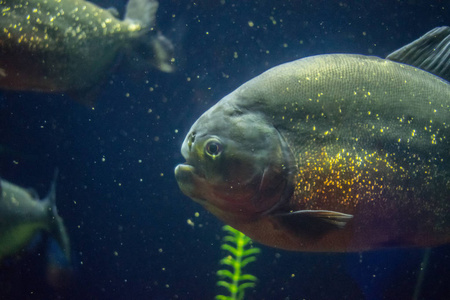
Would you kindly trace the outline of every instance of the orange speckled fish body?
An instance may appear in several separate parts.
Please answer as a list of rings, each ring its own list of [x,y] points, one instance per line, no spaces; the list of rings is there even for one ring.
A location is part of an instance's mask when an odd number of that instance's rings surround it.
[[[450,197],[447,172],[436,163],[422,162],[420,157],[408,158],[397,152],[390,153],[382,149],[370,151],[332,147],[319,149],[316,153],[307,151],[299,155],[299,169],[296,178],[296,187],[289,206],[293,210],[313,210],[324,209],[354,215],[346,227],[333,233],[340,235],[345,233],[346,237],[334,240],[331,246],[341,251],[350,249],[363,250],[393,246],[431,246],[450,242]]]

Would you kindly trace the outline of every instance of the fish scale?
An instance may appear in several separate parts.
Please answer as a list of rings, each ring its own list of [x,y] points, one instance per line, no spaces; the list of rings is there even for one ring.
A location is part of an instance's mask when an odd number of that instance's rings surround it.
[[[363,68],[346,72],[345,66],[361,65],[358,61],[366,58],[334,55],[326,57],[320,56],[309,62],[315,73],[321,64],[328,66],[332,65],[348,76],[352,73],[368,73],[367,77],[361,77],[366,87],[352,89],[345,95],[335,99],[329,90],[336,87],[319,87],[310,93],[318,96],[314,100],[308,94],[300,96],[304,91],[292,91],[295,97],[305,99],[308,104],[291,113],[280,111],[274,116],[275,126],[285,137],[296,155],[299,172],[297,185],[304,189],[305,173],[310,177],[307,182],[314,182],[316,188],[320,188],[320,194],[328,194],[330,189],[338,186],[343,198],[347,199],[349,193],[341,187],[350,186],[344,176],[337,177],[332,175],[339,163],[344,164],[340,168],[351,178],[359,178],[352,185],[368,184],[367,189],[383,190],[386,195],[390,185],[376,188],[385,177],[397,178],[397,183],[392,189],[399,189],[418,176],[426,184],[432,181],[430,175],[448,171],[448,144],[446,137],[449,133],[449,126],[446,121],[450,118],[448,84],[443,82],[432,88],[428,86],[435,83],[435,77],[420,70],[386,61],[382,62],[381,68],[386,68],[386,64],[392,65],[387,77],[393,76],[405,68],[415,72],[424,73],[421,80],[386,81],[392,83],[379,86],[378,82],[383,81],[378,72],[367,71]],[[298,66],[285,66],[291,70],[308,73],[307,67],[303,62]],[[292,76],[279,73],[287,74],[282,66],[267,77]],[[287,118],[298,121],[293,128],[285,124]],[[391,95],[388,110],[384,108],[387,93]],[[352,117],[346,113],[335,113],[345,107],[351,111]],[[342,76],[324,71],[328,77],[334,78]],[[356,80],[341,86],[362,84]],[[298,129],[305,131],[299,143]],[[345,57],[345,63],[342,67],[336,62]],[[304,202],[314,196],[310,194],[305,198],[298,196]],[[334,201],[341,202],[341,197],[334,197]],[[285,97],[291,99],[292,97],[285,92]],[[431,77],[429,83],[423,78]],[[315,177],[322,179],[320,185]],[[251,88],[258,89],[258,83]],[[363,198],[359,192],[354,195]],[[401,74],[396,78],[406,78]],[[418,106],[413,111],[410,106]],[[305,75],[307,79],[314,76]],[[394,90],[401,96],[397,97]],[[388,184],[392,179],[385,180]]]

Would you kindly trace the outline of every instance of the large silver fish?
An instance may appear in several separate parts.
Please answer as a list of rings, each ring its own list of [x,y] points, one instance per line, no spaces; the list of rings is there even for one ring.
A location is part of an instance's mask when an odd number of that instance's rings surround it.
[[[25,90],[49,92],[66,92],[82,102],[92,105],[94,101],[91,90],[107,76],[121,50],[133,50],[136,57],[145,59],[157,68],[166,72],[172,71],[172,45],[155,28],[156,13],[159,3],[155,0],[130,0],[127,6],[124,20],[119,20],[113,10],[106,10],[84,0],[0,0],[0,88],[12,90]]]
[[[398,246],[432,246],[450,242],[450,84],[442,78],[450,79],[450,27],[440,27],[435,29],[384,59],[360,55],[336,54],[309,57],[275,67],[246,83],[220,101],[200,117],[193,125],[183,143],[181,151],[187,162],[176,167],[175,175],[182,192],[202,205],[220,219],[259,242],[278,248],[301,251],[357,251]]]
[[[5,257],[13,255],[17,253],[25,247],[39,230],[43,230],[48,231],[57,242],[63,251],[69,262],[70,260],[70,243],[68,235],[62,219],[58,214],[55,202],[56,198],[55,191],[55,187],[56,174],[49,193],[45,199],[40,200],[37,194],[32,190],[23,188],[4,180],[0,180],[0,261]]]

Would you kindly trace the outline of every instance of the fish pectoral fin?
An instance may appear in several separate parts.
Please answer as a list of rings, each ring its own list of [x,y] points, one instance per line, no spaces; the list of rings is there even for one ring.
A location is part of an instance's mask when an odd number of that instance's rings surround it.
[[[308,210],[304,211],[298,211],[297,213],[307,214],[311,217],[320,219],[322,221],[330,224],[334,226],[338,229],[340,229],[344,228],[348,221],[352,219],[353,215],[338,212],[325,210],[314,210],[306,211]]]
[[[264,171],[261,180],[258,191],[256,195],[252,200],[253,205],[257,211],[262,211],[266,213],[270,212],[273,208],[277,206],[281,199],[287,184],[285,176],[282,175],[282,170],[272,167],[267,167]]]
[[[448,81],[450,80],[450,64],[448,63],[448,59],[450,52],[450,27],[445,26],[435,28],[416,40],[388,55],[386,59],[411,65],[434,74]]]
[[[344,228],[348,221],[352,219],[353,215],[333,211],[323,210],[302,210],[300,211],[295,211],[284,214],[277,215],[279,216],[284,216],[290,218],[298,218],[316,222],[323,222],[333,226],[337,229],[341,229]]]
[[[275,219],[279,221],[280,225],[300,235],[312,237],[319,237],[327,233],[332,230],[343,229],[346,225],[353,217],[353,215],[332,211],[324,210],[303,210],[299,211],[296,211],[285,213],[274,214]]]

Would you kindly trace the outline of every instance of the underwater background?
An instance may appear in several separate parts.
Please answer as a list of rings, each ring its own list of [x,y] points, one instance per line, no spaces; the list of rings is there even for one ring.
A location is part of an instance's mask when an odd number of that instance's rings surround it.
[[[22,186],[34,187],[42,198],[48,191],[55,168],[59,168],[57,187],[57,207],[64,220],[71,239],[73,259],[71,269],[57,259],[62,255],[48,237],[40,234],[19,258],[6,260],[0,268],[0,299],[211,299],[225,291],[216,285],[220,259],[226,254],[221,249],[224,224],[180,192],[173,174],[174,167],[185,160],[180,153],[181,144],[192,123],[212,105],[243,83],[275,65],[312,55],[328,53],[355,53],[383,57],[412,41],[437,26],[450,25],[450,4],[449,0],[417,1],[369,0],[353,1],[238,1],[224,0],[190,1],[161,0],[156,20],[159,28],[174,44],[176,73],[168,74],[128,63],[118,64],[100,90],[95,109],[79,104],[66,95],[10,92],[0,91],[0,177]],[[434,247],[429,254],[422,284],[417,292],[417,284],[426,249],[399,249],[347,254],[289,252],[258,245],[261,250],[256,262],[248,265],[245,271],[259,278],[256,287],[246,291],[246,299],[412,299],[415,291],[419,299],[450,299],[450,246]],[[116,7],[123,16],[126,1],[93,1],[103,7]]]

